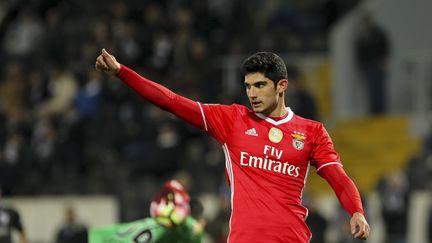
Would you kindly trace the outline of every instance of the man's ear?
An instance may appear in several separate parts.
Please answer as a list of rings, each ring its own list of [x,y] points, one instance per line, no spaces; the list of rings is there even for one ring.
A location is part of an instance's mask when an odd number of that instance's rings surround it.
[[[288,80],[286,79],[282,79],[278,81],[277,86],[278,92],[282,93],[287,90],[288,86]]]

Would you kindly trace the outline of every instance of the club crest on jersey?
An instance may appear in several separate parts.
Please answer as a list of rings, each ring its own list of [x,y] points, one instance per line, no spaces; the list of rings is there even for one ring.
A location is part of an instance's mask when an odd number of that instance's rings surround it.
[[[269,132],[268,136],[270,141],[274,143],[278,143],[282,140],[283,136],[283,134],[281,130],[277,128],[273,127],[269,130]]]
[[[304,141],[303,141],[306,137],[305,138],[305,134],[299,132],[293,131],[295,132],[290,135],[293,137],[292,143],[293,147],[297,150],[302,150],[304,147]]]

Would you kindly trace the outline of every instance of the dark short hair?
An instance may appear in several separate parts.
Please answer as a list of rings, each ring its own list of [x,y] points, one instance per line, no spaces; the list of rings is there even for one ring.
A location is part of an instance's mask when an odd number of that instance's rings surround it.
[[[248,74],[257,72],[261,73],[266,77],[272,80],[276,84],[279,80],[283,79],[287,79],[287,69],[285,64],[282,58],[274,53],[270,52],[257,52],[249,57],[243,62],[242,67],[242,73],[245,77]]]

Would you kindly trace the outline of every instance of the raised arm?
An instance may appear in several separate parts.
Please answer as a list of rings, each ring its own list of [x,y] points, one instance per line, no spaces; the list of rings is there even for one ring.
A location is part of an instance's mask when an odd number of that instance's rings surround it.
[[[333,189],[339,200],[344,209],[352,216],[350,222],[351,228],[351,232],[355,238],[364,240],[368,238],[369,234],[370,228],[365,218],[361,200],[359,192],[357,188],[352,181],[345,172],[341,166],[333,165],[331,166],[327,166],[321,169],[318,173],[322,177],[328,182]]]
[[[101,53],[97,58],[95,66],[96,69],[117,77],[120,79],[141,96],[153,104],[175,115],[181,119],[201,129],[204,129],[204,123],[202,111],[200,104],[175,93],[163,86],[141,76],[129,68],[116,61],[115,57],[110,54],[103,48]]]

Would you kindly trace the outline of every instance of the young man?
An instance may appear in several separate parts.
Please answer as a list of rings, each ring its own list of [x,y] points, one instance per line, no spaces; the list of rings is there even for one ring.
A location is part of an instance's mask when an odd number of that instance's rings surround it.
[[[95,68],[111,75],[115,75],[148,101],[187,122],[207,132],[221,144],[226,158],[226,172],[231,191],[231,211],[229,243],[269,242],[287,242],[304,243],[309,242],[311,235],[305,221],[308,210],[301,205],[301,195],[304,187],[309,165],[316,167],[318,174],[327,180],[335,192],[342,205],[352,217],[350,222],[353,236],[359,239],[366,239],[369,234],[369,226],[365,218],[359,193],[356,187],[344,171],[338,155],[334,149],[331,139],[322,124],[315,121],[305,119],[296,115],[285,105],[284,94],[288,86],[286,66],[281,58],[274,53],[264,52],[257,53],[246,59],[243,66],[245,88],[252,110],[242,105],[212,105],[196,102],[176,94],[164,87],[139,75],[127,67],[117,62],[115,58],[103,49],[101,55],[97,58]]]
[[[197,200],[191,201],[188,194],[184,189],[181,184],[174,180],[166,181],[161,190],[155,197],[151,204],[150,211],[152,217],[127,223],[108,226],[92,229],[89,235],[89,243],[165,243],[173,242],[180,243],[201,243],[203,236],[203,223],[199,222],[201,219],[201,209],[202,205]],[[198,215],[194,212],[198,211]]]

